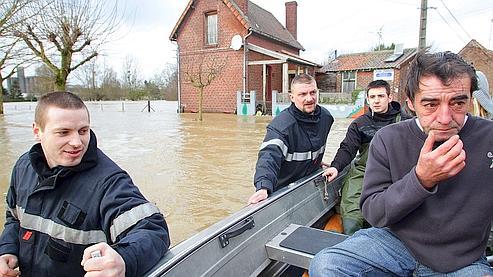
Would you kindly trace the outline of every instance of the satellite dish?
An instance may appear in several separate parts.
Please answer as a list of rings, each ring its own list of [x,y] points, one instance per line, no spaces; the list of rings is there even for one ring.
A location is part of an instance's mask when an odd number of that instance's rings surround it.
[[[230,48],[232,48],[234,50],[238,50],[242,47],[243,43],[242,37],[238,34],[236,35],[234,35],[231,40],[231,44]]]

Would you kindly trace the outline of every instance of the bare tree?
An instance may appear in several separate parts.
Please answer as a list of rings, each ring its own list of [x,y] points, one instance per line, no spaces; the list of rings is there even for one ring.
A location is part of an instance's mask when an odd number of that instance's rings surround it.
[[[122,80],[123,88],[127,91],[127,95],[129,99],[134,100],[139,100],[144,98],[143,81],[141,77],[139,64],[136,58],[131,55],[127,55],[123,61],[122,76],[123,76]]]
[[[97,58],[95,58],[81,66],[78,71],[74,72],[74,75],[78,81],[82,84],[83,90],[84,95],[80,95],[85,99],[97,100],[98,101],[104,99],[104,96],[98,88],[99,86],[99,80],[101,76],[100,67]]]
[[[122,89],[120,81],[118,79],[117,74],[113,68],[105,66],[103,68],[102,76],[101,85],[100,89],[104,95],[110,99],[120,99],[125,98],[125,91]]]
[[[38,96],[45,94],[54,90],[54,81],[55,77],[53,73],[45,64],[42,64],[36,68],[35,71],[36,80],[35,85],[35,89],[33,89],[37,92]]]
[[[11,77],[16,71],[17,67],[24,63],[27,60],[25,54],[19,46],[19,39],[12,36],[14,28],[25,20],[28,14],[22,12],[30,2],[29,0],[2,0],[0,3],[0,114],[4,114],[3,107],[3,97],[4,93],[2,85],[3,81]]]
[[[31,5],[33,9],[43,9],[41,13],[22,24],[21,28],[16,28],[16,36],[22,39],[29,48],[55,75],[55,90],[65,90],[66,85],[69,74],[85,63],[96,57],[100,46],[108,41],[109,37],[117,31],[120,25],[119,15],[117,2],[107,1],[69,0],[39,0]]]
[[[159,89],[162,93],[165,100],[172,101],[177,101],[177,68],[176,64],[168,63],[161,72],[155,73],[152,79],[152,82],[157,85]]]
[[[197,88],[199,96],[198,111],[198,120],[201,121],[203,120],[202,113],[203,97],[204,93],[204,89],[212,83],[222,72],[226,65],[226,59],[215,56],[205,56],[196,63],[192,62],[188,63],[188,66],[184,72],[185,80],[189,82],[193,87]]]

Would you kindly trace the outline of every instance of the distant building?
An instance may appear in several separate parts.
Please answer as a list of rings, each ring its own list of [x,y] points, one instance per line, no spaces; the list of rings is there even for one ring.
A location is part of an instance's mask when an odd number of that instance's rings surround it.
[[[317,78],[321,91],[335,93],[350,95],[355,89],[362,90],[373,80],[380,79],[386,80],[391,86],[391,90],[396,100],[402,103],[406,100],[402,89],[409,64],[416,54],[416,48],[403,49],[401,45],[396,45],[395,50],[387,50],[339,55],[318,71]]]
[[[461,49],[458,54],[463,57],[466,61],[470,62],[475,68],[475,69],[483,72],[487,77],[490,89],[490,94],[492,94],[493,82],[493,51],[486,48],[478,42],[473,39]]]
[[[12,91],[17,91],[21,93],[22,97],[29,99],[34,97],[38,97],[42,94],[39,88],[41,83],[45,83],[44,79],[36,76],[30,76],[26,77],[25,72],[23,67],[18,67],[16,77],[11,77],[7,79],[7,90],[9,94],[12,94]]]
[[[237,91],[256,91],[257,102],[265,103],[267,110],[271,107],[272,91],[288,92],[290,81],[296,73],[305,72],[314,75],[318,65],[299,57],[300,50],[305,50],[297,40],[297,1],[292,1],[285,3],[286,15],[286,28],[281,24],[271,13],[250,1],[246,0],[190,0],[187,6],[175,26],[170,36],[170,40],[177,42],[179,59],[179,97],[181,108],[187,112],[194,112],[198,110],[198,92],[186,79],[186,73],[187,69],[209,57],[219,57],[226,60],[225,68],[212,84],[205,89],[203,108],[204,112],[219,112],[232,113],[236,111]]]

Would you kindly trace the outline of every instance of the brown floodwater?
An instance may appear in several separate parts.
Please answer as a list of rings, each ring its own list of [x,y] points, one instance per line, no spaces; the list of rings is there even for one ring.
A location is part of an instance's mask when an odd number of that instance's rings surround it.
[[[197,114],[176,114],[177,102],[157,101],[151,103],[152,111],[148,113],[146,107],[147,102],[127,102],[107,101],[107,102],[87,102],[91,115],[91,127],[96,134],[100,148],[131,175],[135,183],[149,200],[157,205],[165,216],[168,224],[173,245],[181,241],[244,207],[250,194],[254,192],[253,179],[258,150],[265,134],[265,127],[271,121],[271,117],[238,116],[229,114],[205,114],[202,123],[196,120]],[[35,143],[31,128],[34,112],[35,103],[4,103],[5,114],[0,119],[0,191],[5,196],[9,183],[12,166],[20,155],[26,151]],[[336,119],[328,138],[324,161],[330,163],[352,119]],[[0,206],[0,229],[3,230],[5,203]]]

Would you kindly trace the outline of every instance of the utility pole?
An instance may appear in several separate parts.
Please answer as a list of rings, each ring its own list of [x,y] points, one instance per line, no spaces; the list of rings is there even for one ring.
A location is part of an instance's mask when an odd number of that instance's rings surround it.
[[[420,18],[419,37],[418,47],[418,51],[423,50],[426,46],[426,35],[427,15],[427,8],[428,10],[427,4],[427,0],[421,0]]]

